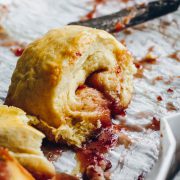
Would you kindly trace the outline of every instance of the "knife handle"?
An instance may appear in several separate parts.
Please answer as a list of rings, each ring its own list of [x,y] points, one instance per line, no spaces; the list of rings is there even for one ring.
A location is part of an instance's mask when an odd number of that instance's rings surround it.
[[[69,25],[79,25],[91,27],[105,30],[109,32],[113,32],[120,31],[126,28],[131,27],[135,25],[140,24],[153,19],[164,15],[177,10],[180,4],[180,0],[163,0],[159,1],[156,1],[148,3],[149,4],[137,5],[135,6],[130,8],[124,9],[115,13],[108,15],[92,19],[83,21],[75,22],[70,23]]]

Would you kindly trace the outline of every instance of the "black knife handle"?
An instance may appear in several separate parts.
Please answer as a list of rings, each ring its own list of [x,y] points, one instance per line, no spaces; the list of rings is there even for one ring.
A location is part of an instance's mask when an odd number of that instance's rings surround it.
[[[180,0],[159,0],[161,1],[157,1],[151,2],[147,4],[141,5],[137,5],[131,8],[124,9],[115,13],[108,15],[96,18],[90,20],[75,22],[70,23],[70,25],[79,25],[91,27],[105,30],[109,32],[114,32],[118,30],[122,30],[126,28],[131,27],[135,25],[140,24],[153,19],[164,15],[177,10],[180,4]],[[122,25],[121,29],[117,29],[117,24],[119,23],[123,24]]]

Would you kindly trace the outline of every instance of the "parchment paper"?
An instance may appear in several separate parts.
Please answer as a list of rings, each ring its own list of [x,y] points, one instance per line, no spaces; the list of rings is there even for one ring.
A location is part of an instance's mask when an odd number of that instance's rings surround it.
[[[153,46],[154,50],[152,51],[153,55],[158,56],[157,63],[144,70],[144,78],[135,78],[134,83],[134,94],[133,99],[127,111],[126,119],[127,123],[143,126],[151,122],[153,116],[159,119],[166,115],[180,111],[180,62],[176,59],[167,57],[180,49],[180,13],[177,12],[160,19],[152,21],[141,26],[138,26],[125,33],[122,32],[114,35],[120,40],[124,39],[129,49],[138,60],[147,54],[149,47]],[[5,10],[0,7],[0,24],[5,30],[10,38],[19,42],[28,43],[47,32],[48,30],[56,27],[60,27],[72,21],[78,20],[84,15],[92,9],[93,5],[92,1],[84,0],[11,0],[0,0],[0,5],[5,5]],[[131,138],[133,143],[131,147],[127,149],[122,145],[110,151],[106,156],[111,160],[112,164],[111,173],[112,171],[111,179],[128,180],[137,179],[140,174],[149,172],[158,157],[160,143],[159,138],[161,134],[157,131],[148,130],[141,132],[123,132]],[[17,57],[13,54],[11,50],[14,46],[0,46],[0,103],[3,103],[6,96],[11,76],[17,61]],[[65,151],[62,155],[54,164],[58,172],[64,172],[71,173],[76,165],[73,151]],[[124,3],[119,0],[110,0],[105,4],[99,5],[97,16],[110,13],[143,1],[131,1]],[[167,103],[172,103],[175,110],[169,110]],[[162,76],[164,79],[157,81],[153,80],[158,76]],[[166,92],[168,88],[172,88],[174,92],[170,93]],[[161,96],[163,101],[157,101],[157,96]],[[6,40],[0,40],[1,43]]]

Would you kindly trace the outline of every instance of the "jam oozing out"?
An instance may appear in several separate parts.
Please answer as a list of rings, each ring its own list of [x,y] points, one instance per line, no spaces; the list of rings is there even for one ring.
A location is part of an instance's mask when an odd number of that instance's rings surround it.
[[[81,167],[81,171],[89,177],[91,175],[88,175],[90,171],[92,174],[93,169],[92,171],[93,167],[95,170],[98,166],[100,169],[101,173],[106,171],[111,168],[111,164],[109,160],[107,160],[104,154],[108,152],[111,148],[117,145],[118,141],[118,136],[116,132],[117,130],[113,127],[115,126],[111,126],[101,130],[100,134],[92,140],[86,144],[85,144],[83,148],[77,150],[76,153],[77,158],[80,163]],[[92,170],[89,171],[89,168],[90,169]]]
[[[126,109],[125,111],[124,109],[120,111],[119,114],[119,115],[124,117],[125,115],[126,117]]]
[[[77,159],[80,163],[80,167],[81,171],[85,176],[87,179],[93,177],[99,176],[103,177],[108,178],[107,176],[109,175],[108,171],[111,167],[111,162],[106,158],[105,154],[111,149],[121,144],[122,146],[122,144],[127,148],[132,144],[131,139],[127,136],[121,132],[122,129],[132,131],[137,130],[137,129],[127,125],[125,122],[123,122],[117,125],[112,125],[108,127],[101,129],[99,129],[99,131],[96,136],[84,145],[83,148],[79,149],[76,150],[76,155]]]
[[[95,72],[88,77],[85,83],[90,87],[92,87],[94,89],[98,90],[103,96],[106,100],[108,104],[108,107],[111,112],[110,112],[112,117],[116,116],[114,115],[118,115],[125,116],[126,115],[126,111],[121,107],[121,103],[120,103],[119,99],[116,98],[112,96],[109,92],[105,90],[104,86],[105,86],[100,79],[99,76],[101,72],[101,71],[99,72]],[[121,71],[122,70],[118,67],[117,67],[115,72],[119,75],[120,75]]]
[[[94,88],[89,87],[85,85],[81,85],[77,88],[76,93],[77,98],[79,98],[79,102],[81,103],[81,110],[85,112],[89,112],[94,113],[97,115],[91,118],[91,122],[93,122],[97,123],[97,121],[100,121],[102,126],[103,127],[110,126],[111,124],[110,110],[108,107],[108,103],[107,99],[103,96],[103,94]]]

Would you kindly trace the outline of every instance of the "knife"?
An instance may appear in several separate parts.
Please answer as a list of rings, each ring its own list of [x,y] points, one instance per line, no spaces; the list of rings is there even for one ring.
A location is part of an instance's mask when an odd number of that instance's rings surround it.
[[[150,2],[147,4],[143,4],[137,5],[133,7],[127,8],[112,14],[88,20],[75,22],[69,23],[69,25],[79,25],[91,27],[99,29],[102,29],[112,33],[115,32],[120,31],[126,28],[134,26],[145,22],[162,16],[175,11],[177,10],[180,4],[180,0],[159,0],[161,1],[156,1]]]

